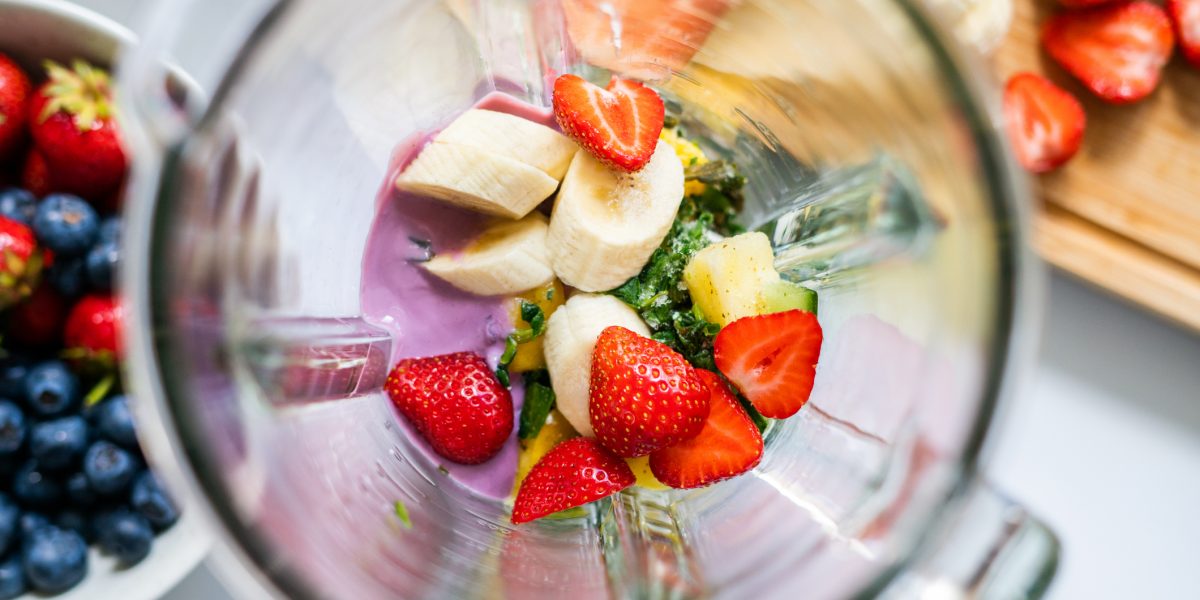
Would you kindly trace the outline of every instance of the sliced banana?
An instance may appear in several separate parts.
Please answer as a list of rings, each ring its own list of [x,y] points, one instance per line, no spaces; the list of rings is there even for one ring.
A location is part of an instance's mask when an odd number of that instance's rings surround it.
[[[556,406],[575,430],[585,437],[591,437],[595,434],[590,423],[588,405],[592,354],[597,340],[603,330],[616,324],[644,336],[649,336],[650,332],[638,314],[626,304],[612,296],[592,294],[575,294],[549,318],[544,336],[544,349],[547,366],[556,396]]]
[[[397,179],[396,187],[401,190],[435,198],[484,213],[514,219],[522,218],[553,193],[558,186],[558,181],[541,170],[514,159],[482,150],[473,146],[439,142],[435,140],[424,148],[418,156]]]
[[[555,272],[564,283],[584,291],[602,291],[615,288],[638,273],[669,231],[683,197],[684,175],[680,161],[668,143],[659,141],[649,163],[636,173],[621,173],[608,168],[586,152],[577,152],[564,179],[553,209],[547,242]]]
[[[426,270],[461,290],[484,296],[514,294],[545,285],[553,279],[554,273],[550,266],[546,245],[548,225],[545,216],[536,211],[517,221],[497,221],[461,251],[453,254],[439,254],[423,265]]]
[[[480,109],[472,109],[465,112],[435,137],[435,141],[470,146],[495,154],[513,159],[539,169],[556,180],[561,181],[579,147],[575,142],[553,129],[520,117],[500,112]]]

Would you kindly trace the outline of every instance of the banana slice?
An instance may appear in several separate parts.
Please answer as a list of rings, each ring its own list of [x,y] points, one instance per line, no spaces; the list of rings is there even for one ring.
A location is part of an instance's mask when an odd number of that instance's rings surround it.
[[[544,349],[547,366],[556,396],[556,406],[575,430],[585,437],[591,437],[595,434],[590,423],[588,407],[592,354],[597,340],[602,331],[609,326],[618,325],[644,336],[649,336],[650,332],[637,313],[623,302],[611,296],[592,294],[575,294],[549,318],[544,336]]]
[[[484,296],[514,294],[545,285],[554,278],[546,249],[547,219],[540,213],[534,212],[517,221],[499,221],[488,228],[460,252],[451,255],[439,254],[423,265],[426,270],[461,290]]]
[[[526,119],[501,112],[479,109],[471,109],[464,113],[435,137],[435,141],[470,146],[495,154],[516,160],[538,169],[558,181],[562,180],[573,157],[579,148],[575,142],[553,129]]]
[[[667,143],[659,141],[649,163],[637,173],[622,173],[609,169],[586,152],[577,152],[564,179],[553,209],[547,242],[554,270],[563,282],[583,291],[602,291],[615,288],[638,273],[669,231],[683,197],[684,175],[680,161]]]
[[[514,159],[486,151],[473,146],[440,142],[435,140],[424,148],[418,156],[397,179],[396,187],[401,190],[435,198],[484,213],[514,219],[522,218],[553,193],[558,186],[558,181],[541,170]]]

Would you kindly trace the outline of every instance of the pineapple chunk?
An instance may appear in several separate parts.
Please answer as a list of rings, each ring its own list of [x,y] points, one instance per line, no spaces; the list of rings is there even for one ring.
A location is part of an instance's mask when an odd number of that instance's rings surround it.
[[[521,440],[517,470],[513,486],[513,494],[516,493],[524,479],[535,465],[559,443],[578,435],[561,413],[556,410],[551,410],[544,425],[536,437],[530,440]]]
[[[520,304],[519,300],[523,299],[539,306],[548,320],[555,310],[565,302],[566,296],[563,285],[555,279],[546,285],[524,293],[514,298],[511,304],[512,317],[516,328],[528,328],[529,324],[520,318]],[[518,346],[517,351],[509,367],[510,372],[523,372],[545,368],[546,364],[543,351],[543,337],[539,337]]]
[[[774,256],[768,237],[760,232],[750,232],[731,237],[702,249],[693,256],[684,270],[684,278],[693,301],[706,319],[723,327],[736,319],[767,312],[763,289],[782,280],[774,267]]]
[[[678,135],[677,131],[673,129],[663,129],[660,135],[660,139],[667,143],[674,151],[679,158],[685,169],[707,163],[708,159],[698,145]],[[706,189],[707,185],[697,180],[685,181],[684,192],[685,196],[693,196],[702,194]]]
[[[649,465],[649,456],[643,456],[634,458],[626,458],[625,460],[636,477],[636,485],[640,486],[647,489],[658,490],[665,490],[670,488],[654,477]]]

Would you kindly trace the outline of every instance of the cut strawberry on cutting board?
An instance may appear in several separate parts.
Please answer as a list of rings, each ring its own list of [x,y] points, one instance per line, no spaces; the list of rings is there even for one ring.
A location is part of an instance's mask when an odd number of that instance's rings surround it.
[[[1053,170],[1074,156],[1082,143],[1086,121],[1084,110],[1076,98],[1044,78],[1032,73],[1020,73],[1011,77],[1005,88],[1003,103],[1006,130],[1014,152],[1022,166],[1033,173],[1043,173]]]
[[[1166,0],[1166,9],[1174,25],[1175,30],[1183,55],[1192,65],[1200,67],[1200,0]]]

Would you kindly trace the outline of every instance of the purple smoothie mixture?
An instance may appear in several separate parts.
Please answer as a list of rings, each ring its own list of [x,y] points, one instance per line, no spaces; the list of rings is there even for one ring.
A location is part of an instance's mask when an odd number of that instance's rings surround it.
[[[390,331],[395,341],[389,365],[403,358],[441,355],[461,351],[478,352],[494,366],[503,350],[504,337],[514,328],[508,297],[480,297],[459,290],[424,271],[414,260],[425,253],[412,239],[427,240],[438,253],[459,251],[480,232],[488,217],[440,201],[397,191],[392,183],[433,135],[421,134],[401,143],[395,150],[387,178],[377,198],[377,213],[365,247],[360,295],[364,318]],[[455,464],[439,457],[403,417],[397,416],[401,430],[435,463],[446,467],[451,478],[481,494],[503,500],[510,494],[516,469],[518,451],[515,430],[499,454],[484,464],[471,466]],[[558,129],[549,110],[533,107],[504,94],[493,93],[481,99],[474,107],[511,114]],[[513,377],[512,399],[518,415],[523,401],[523,386],[519,377]]]

